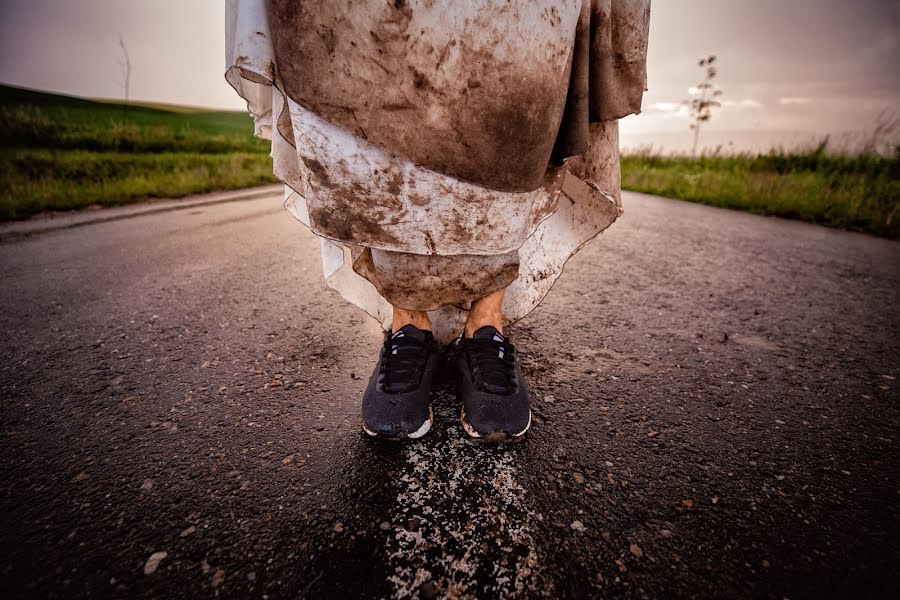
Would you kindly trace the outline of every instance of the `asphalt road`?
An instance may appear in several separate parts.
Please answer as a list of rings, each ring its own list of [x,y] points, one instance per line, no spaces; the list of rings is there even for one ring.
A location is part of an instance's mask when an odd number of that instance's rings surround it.
[[[900,597],[898,413],[900,362],[900,244],[867,236],[628,193],[622,219],[572,261],[542,306],[508,331],[519,348],[533,395],[535,422],[525,443],[494,448],[465,440],[447,383],[437,392],[436,428],[421,441],[405,445],[373,443],[359,431],[359,400],[382,340],[376,324],[323,286],[316,239],[270,198],[153,214],[33,236],[0,244],[0,465],[0,592],[4,598],[283,598],[443,596],[498,597]]]

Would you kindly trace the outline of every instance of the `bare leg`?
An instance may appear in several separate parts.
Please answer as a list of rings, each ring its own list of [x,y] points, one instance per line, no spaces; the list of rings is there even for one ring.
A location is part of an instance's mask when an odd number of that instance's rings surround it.
[[[423,311],[409,310],[396,307],[393,307],[393,318],[391,330],[395,332],[407,324],[411,324],[421,330],[431,330],[431,324],[427,312]]]
[[[502,334],[503,328],[502,306],[505,290],[504,288],[478,300],[473,303],[468,316],[465,327],[465,335],[470,338],[479,328],[490,325],[496,327]]]

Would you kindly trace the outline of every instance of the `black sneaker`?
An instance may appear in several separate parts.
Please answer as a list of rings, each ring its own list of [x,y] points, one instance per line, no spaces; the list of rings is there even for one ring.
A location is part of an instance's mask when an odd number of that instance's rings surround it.
[[[514,346],[493,326],[486,326],[477,330],[471,338],[461,336],[456,341],[456,367],[458,375],[457,395],[462,404],[461,420],[464,429],[469,436],[490,441],[499,441],[521,438],[532,424],[528,391],[516,357]]]
[[[407,325],[393,333],[388,333],[377,364],[363,397],[362,410],[364,432],[372,436],[391,439],[418,438],[424,435],[430,430],[433,420],[429,397],[433,380],[439,361],[440,354],[431,332],[418,329],[412,325]]]

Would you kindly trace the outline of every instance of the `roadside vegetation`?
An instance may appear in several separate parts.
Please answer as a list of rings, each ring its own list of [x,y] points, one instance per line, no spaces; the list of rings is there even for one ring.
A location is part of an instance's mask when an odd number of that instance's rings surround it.
[[[688,156],[659,154],[648,150],[622,155],[622,186],[626,189],[711,205],[800,220],[893,238],[900,237],[900,151],[888,156],[864,151],[854,154],[830,154],[824,141],[818,148],[807,152],[775,150],[762,154]]]
[[[121,104],[89,100],[4,86],[0,86],[0,220],[22,219],[41,212],[71,210],[95,205],[112,206],[157,197],[176,197],[209,191],[240,188],[273,182],[268,141],[254,139],[252,121],[246,113],[197,109],[160,105]]]
[[[689,89],[689,98],[681,102],[689,117],[693,141],[691,154],[662,153],[649,148],[623,153],[621,164],[624,189],[761,214],[794,219],[900,239],[900,147],[897,143],[898,121],[893,113],[886,111],[879,116],[871,130],[848,136],[836,144],[827,136],[814,147],[792,149],[774,148],[764,153],[723,153],[721,148],[698,154],[700,131],[722,106],[723,91],[714,83],[719,71],[716,55],[702,57],[697,63],[703,74],[702,80]]]

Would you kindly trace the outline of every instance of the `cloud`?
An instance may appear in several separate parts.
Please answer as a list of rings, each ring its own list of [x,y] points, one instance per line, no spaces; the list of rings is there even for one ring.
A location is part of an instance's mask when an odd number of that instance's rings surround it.
[[[665,118],[673,117],[680,118],[688,117],[690,114],[690,108],[683,102],[658,101],[645,108],[644,113],[659,115]],[[739,100],[734,100],[728,99],[721,102],[723,109],[738,110],[754,110],[763,108],[763,104],[755,99],[747,98]]]
[[[657,102],[652,105],[652,108],[660,112],[678,112],[683,105],[682,103],[676,102]]]
[[[778,102],[782,105],[807,105],[812,103],[812,98],[806,97],[781,97]]]
[[[758,109],[763,108],[763,104],[755,99],[745,98],[747,99],[735,100],[723,100],[721,105],[725,108],[752,109]]]
[[[688,108],[683,102],[655,102],[647,109],[645,109],[645,112],[653,113],[662,115],[665,117],[686,117],[690,113]]]

